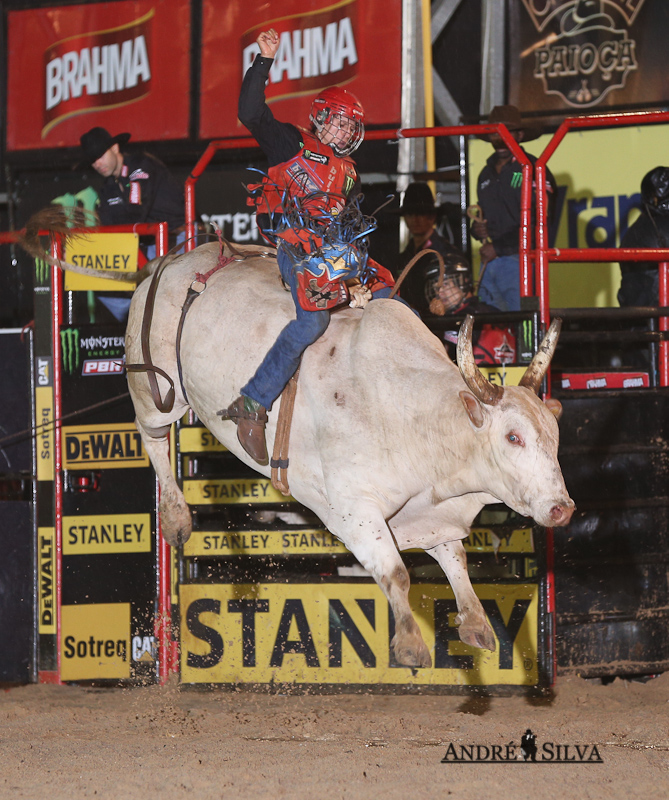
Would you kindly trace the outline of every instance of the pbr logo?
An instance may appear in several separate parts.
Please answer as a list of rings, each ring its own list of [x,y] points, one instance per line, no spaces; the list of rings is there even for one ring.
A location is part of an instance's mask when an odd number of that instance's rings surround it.
[[[122,374],[124,370],[124,353],[125,341],[123,336],[90,336],[82,338],[78,328],[68,328],[60,331],[63,365],[64,369],[68,374],[73,375],[81,368],[81,375],[86,376],[115,375]]]
[[[542,81],[545,93],[560,95],[568,105],[577,108],[586,108],[598,105],[612,90],[624,88],[629,73],[638,69],[635,39],[629,37],[628,32],[645,0],[554,0],[550,3],[543,0],[522,0],[541,38],[522,53],[521,58],[534,55],[534,77]]]

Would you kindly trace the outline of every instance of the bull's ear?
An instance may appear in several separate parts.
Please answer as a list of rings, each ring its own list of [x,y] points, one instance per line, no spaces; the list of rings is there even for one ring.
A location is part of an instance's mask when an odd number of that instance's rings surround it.
[[[472,423],[478,428],[482,427],[484,420],[481,406],[478,400],[474,396],[473,394],[467,391],[460,391],[459,396]]]
[[[550,412],[554,414],[557,420],[561,418],[563,410],[562,405],[558,399],[552,398],[548,398],[545,402],[546,407]]]

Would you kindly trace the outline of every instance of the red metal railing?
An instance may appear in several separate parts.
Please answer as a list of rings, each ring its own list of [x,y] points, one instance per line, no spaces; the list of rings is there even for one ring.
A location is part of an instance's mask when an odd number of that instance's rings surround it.
[[[541,319],[545,327],[549,322],[550,312],[548,271],[550,262],[583,262],[658,261],[659,277],[659,306],[666,308],[669,303],[667,289],[669,281],[669,249],[575,248],[548,248],[546,165],[569,131],[616,126],[659,124],[669,122],[669,111],[599,115],[570,118],[564,120],[536,161],[535,168],[536,192],[536,248],[533,256]],[[659,380],[661,386],[669,386],[669,342],[661,340],[659,350]],[[669,319],[663,314],[660,318],[660,331],[668,331]]]
[[[61,628],[62,574],[62,519],[63,497],[62,456],[62,358],[59,343],[61,326],[63,322],[63,276],[61,270],[53,269],[51,273],[52,308],[52,341],[54,408],[54,505],[56,552],[54,571],[54,592],[57,604],[56,625],[56,638],[59,643]],[[157,578],[158,606],[154,628],[158,655],[158,678],[162,685],[177,668],[176,650],[171,639],[171,556],[170,549],[160,532],[158,519],[156,567],[157,565]],[[93,232],[108,233],[135,233],[142,236],[155,236],[157,256],[165,254],[168,248],[168,224],[164,222],[72,229],[72,233],[89,234]],[[57,646],[57,674],[40,675],[40,681],[61,683],[61,647]],[[22,231],[0,232],[0,244],[16,243]],[[62,258],[62,243],[59,237],[54,237],[51,248],[51,255],[55,258]],[[49,236],[49,231],[40,231],[40,236]]]

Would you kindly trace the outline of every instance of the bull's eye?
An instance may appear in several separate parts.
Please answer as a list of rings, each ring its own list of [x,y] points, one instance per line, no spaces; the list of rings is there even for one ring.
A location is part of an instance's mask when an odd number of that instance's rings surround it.
[[[507,434],[506,438],[509,443],[513,445],[520,446],[524,446],[524,443],[521,437],[517,433],[511,432]]]

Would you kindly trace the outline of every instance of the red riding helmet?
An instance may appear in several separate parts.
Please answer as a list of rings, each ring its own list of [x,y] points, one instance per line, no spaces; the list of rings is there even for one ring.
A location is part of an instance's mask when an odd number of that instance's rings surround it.
[[[355,151],[364,138],[364,111],[361,104],[353,94],[347,90],[340,87],[334,86],[325,89],[313,100],[310,115],[310,119],[319,134],[328,126],[333,124],[336,130],[341,126],[341,120],[347,120],[352,126],[349,139],[345,144],[330,142],[323,142],[330,145],[338,156],[348,155]]]

